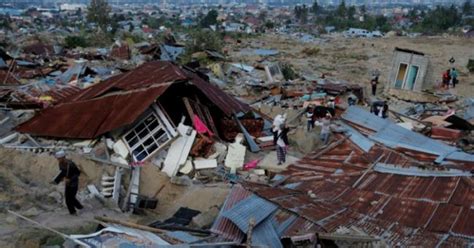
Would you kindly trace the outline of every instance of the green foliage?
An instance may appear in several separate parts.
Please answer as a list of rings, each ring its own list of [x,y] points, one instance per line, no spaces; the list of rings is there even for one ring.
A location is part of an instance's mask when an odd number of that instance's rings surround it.
[[[471,3],[471,1],[470,0],[466,0],[463,5],[462,8],[462,14],[467,16],[468,15],[474,14],[473,13],[473,9]]]
[[[107,0],[91,0],[89,5],[88,10],[87,18],[88,22],[96,23],[101,29],[105,30],[110,23],[109,12],[110,14],[111,9],[109,5],[108,4]]]
[[[473,59],[469,59],[467,66],[467,69],[470,71],[468,72],[474,73],[474,61]]]
[[[113,40],[113,37],[110,33],[110,35],[104,32],[97,32],[93,33],[90,33],[87,37],[87,42],[88,44],[92,44],[95,47],[108,47],[112,44]]]
[[[264,28],[271,29],[275,28],[275,24],[271,21],[267,20],[269,21],[266,21],[264,25],[266,27]]]
[[[311,48],[304,48],[301,52],[306,55],[309,56],[317,56],[319,54],[320,50],[318,47],[313,47]]]
[[[143,36],[136,34],[134,34],[130,32],[124,32],[122,35],[122,39],[126,41],[128,42],[126,43],[132,44],[139,43],[145,40]]]
[[[347,10],[346,5],[344,0],[339,4],[339,5],[336,10],[336,15],[341,18],[345,18],[347,14]]]
[[[86,38],[82,36],[67,36],[65,39],[65,47],[67,48],[88,47],[88,44]]]
[[[181,62],[186,63],[191,61],[192,55],[197,52],[201,52],[207,50],[214,50],[220,52],[222,48],[223,44],[222,45],[222,40],[218,33],[208,30],[199,29],[195,29],[189,32],[189,38],[185,44],[186,50],[186,54],[182,58]]]
[[[163,27],[166,21],[164,17],[157,18],[151,17],[147,17],[147,18],[143,20],[143,24],[147,25],[148,26],[153,29],[159,29],[162,25]]]
[[[286,63],[281,66],[281,71],[285,80],[293,80],[297,78],[298,78],[298,76],[296,72],[294,70],[290,64],[286,64]]]
[[[311,7],[311,12],[315,15],[320,14],[322,10],[322,7],[318,5],[317,1],[314,1],[312,6]]]
[[[211,9],[203,19],[201,19],[200,23],[201,27],[206,28],[207,28],[212,25],[216,25],[217,24],[217,20],[218,14],[217,10],[213,10],[215,9],[212,10]]]
[[[307,23],[308,18],[309,8],[305,5],[301,6],[295,6],[294,11],[296,18],[297,19],[302,23],[304,24]]]
[[[450,7],[437,6],[434,10],[427,12],[425,17],[418,27],[419,30],[423,30],[424,32],[435,33],[444,32],[448,30],[449,28],[458,26],[461,22],[461,18],[455,6],[451,5]]]

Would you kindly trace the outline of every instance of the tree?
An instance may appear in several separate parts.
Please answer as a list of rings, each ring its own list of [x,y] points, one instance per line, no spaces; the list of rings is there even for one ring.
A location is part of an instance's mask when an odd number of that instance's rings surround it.
[[[336,11],[337,16],[342,17],[340,18],[345,18],[347,14],[347,10],[345,2],[345,0],[343,0],[337,8]]]
[[[308,18],[308,9],[306,5],[302,5],[304,6],[295,6],[294,11],[296,19],[297,19],[301,22],[299,23],[306,23]]]
[[[222,40],[217,33],[212,31],[206,30],[200,30],[198,29],[191,32],[188,40],[186,44],[186,52],[190,54],[201,51],[210,50],[220,51],[222,47]]]
[[[258,19],[261,21],[265,21],[267,18],[267,11],[261,11],[258,16]]]
[[[318,3],[316,0],[313,3],[313,4],[311,8],[311,12],[315,15],[319,14],[320,13],[322,8],[321,9],[321,5],[320,7]]]
[[[367,12],[366,6],[364,5],[363,4],[360,8],[360,12],[362,16],[363,15],[364,16]]]
[[[462,14],[465,15],[471,15],[472,13],[472,7],[471,2],[470,0],[466,0],[463,5],[462,8]]]
[[[200,23],[203,28],[207,28],[212,25],[216,25],[217,24],[217,20],[218,14],[217,10],[213,10],[215,9],[211,10],[207,13],[207,14],[200,22]]]
[[[426,15],[421,23],[417,28],[424,31],[428,32],[432,32],[434,33],[447,31],[449,28],[458,26],[461,22],[461,18],[456,7],[452,4],[450,8],[439,6],[437,8],[426,13]]]
[[[347,18],[352,21],[354,20],[354,17],[356,13],[356,8],[354,6],[350,6],[347,11]]]
[[[70,48],[82,47],[86,47],[88,46],[87,41],[83,36],[67,36],[65,39],[65,47]]]
[[[91,0],[89,5],[88,10],[87,18],[88,22],[96,23],[98,26],[104,30],[106,30],[107,26],[110,24],[110,20],[109,15],[111,9],[109,5],[108,4],[107,0]]]

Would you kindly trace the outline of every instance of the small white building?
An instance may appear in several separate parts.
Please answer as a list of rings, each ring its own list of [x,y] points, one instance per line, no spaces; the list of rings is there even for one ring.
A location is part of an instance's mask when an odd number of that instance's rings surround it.
[[[379,31],[369,31],[365,29],[353,28],[351,28],[343,32],[346,37],[364,37],[368,38],[377,37],[381,37],[384,35]]]
[[[76,11],[80,9],[82,10],[86,10],[87,9],[87,5],[83,4],[73,4],[65,3],[60,5],[60,11]]]

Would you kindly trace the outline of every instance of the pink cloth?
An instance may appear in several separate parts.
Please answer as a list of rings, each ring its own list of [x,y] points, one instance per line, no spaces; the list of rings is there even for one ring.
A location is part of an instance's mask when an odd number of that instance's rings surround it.
[[[258,164],[260,161],[260,159],[256,159],[258,160],[254,160],[249,162],[243,166],[244,168],[244,170],[248,170],[256,168]]]
[[[193,118],[194,128],[196,129],[197,133],[202,134],[208,133],[211,138],[214,135],[208,128],[201,120],[196,114],[195,114]]]

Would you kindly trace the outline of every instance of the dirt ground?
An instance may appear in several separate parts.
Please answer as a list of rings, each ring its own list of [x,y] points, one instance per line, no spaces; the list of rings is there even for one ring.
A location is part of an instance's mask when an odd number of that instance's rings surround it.
[[[464,97],[474,97],[474,74],[468,72],[466,66],[469,59],[474,59],[473,39],[458,37],[418,37],[414,38],[406,37],[378,38],[371,39],[363,38],[346,38],[338,36],[324,36],[312,43],[306,43],[293,39],[277,35],[264,35],[245,41],[230,54],[234,60],[253,64],[260,58],[239,56],[237,52],[242,47],[276,49],[281,53],[268,59],[271,60],[288,63],[293,66],[297,73],[308,76],[319,77],[323,73],[332,78],[368,86],[372,70],[377,69],[381,72],[380,80],[382,84],[386,83],[391,67],[394,48],[397,47],[415,50],[425,53],[430,59],[430,66],[433,75],[427,75],[427,79],[431,85],[436,85],[441,79],[442,72],[453,66],[458,69],[460,83],[456,89],[451,89],[452,93]],[[302,52],[306,48],[319,48],[319,53],[309,56]],[[452,65],[448,62],[452,56],[457,61]]]
[[[6,211],[11,210],[30,218],[44,225],[67,234],[77,234],[93,232],[98,224],[93,220],[95,216],[107,216],[118,219],[137,223],[148,224],[157,220],[163,220],[170,217],[182,206],[205,212],[214,207],[222,204],[229,191],[228,184],[182,186],[171,184],[169,178],[159,171],[157,167],[151,164],[146,164],[142,169],[141,175],[140,194],[159,199],[158,207],[154,210],[147,211],[145,215],[132,215],[128,213],[123,213],[110,203],[103,203],[90,196],[86,188],[88,184],[100,185],[100,178],[105,171],[112,176],[113,167],[99,164],[74,154],[68,155],[81,169],[80,184],[78,198],[85,207],[77,216],[70,216],[65,206],[63,194],[64,184],[54,185],[48,184],[58,173],[57,160],[49,154],[42,154],[4,149],[0,149],[0,247],[39,247],[39,245],[62,245],[63,239],[32,224],[17,218]],[[166,185],[160,192],[156,194],[161,185]]]

